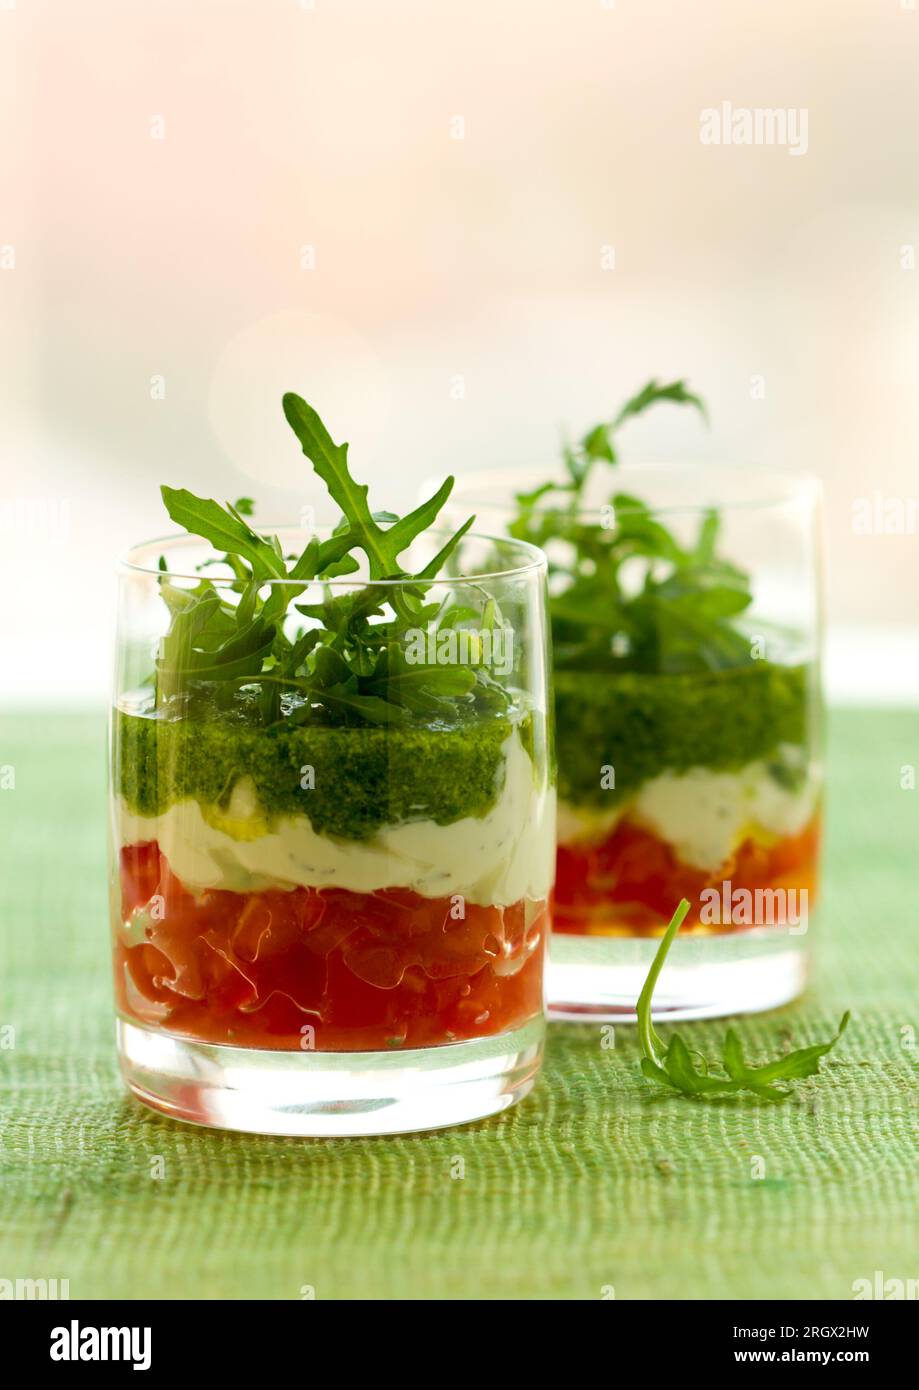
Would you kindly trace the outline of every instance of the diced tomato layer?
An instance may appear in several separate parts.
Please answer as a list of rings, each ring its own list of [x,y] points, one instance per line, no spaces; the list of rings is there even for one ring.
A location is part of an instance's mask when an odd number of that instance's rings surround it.
[[[606,840],[592,844],[575,843],[559,846],[552,915],[553,931],[571,934],[632,935],[661,934],[680,900],[685,897],[692,904],[683,931],[716,932],[742,930],[738,925],[713,926],[700,922],[701,894],[707,888],[721,889],[723,882],[729,879],[733,891],[782,888],[808,892],[811,907],[815,895],[820,839],[819,815],[799,835],[783,838],[770,847],[747,838],[714,873],[688,867],[678,859],[671,846],[648,831],[626,821],[620,822]]]
[[[450,898],[427,899],[410,890],[390,889],[365,894],[336,888],[240,893],[214,890],[192,895],[173,873],[155,841],[123,847],[120,858],[121,918],[115,933],[115,974],[118,1005],[127,1016],[200,1041],[272,1049],[365,1050],[428,1046],[501,1033],[522,1025],[541,1011],[543,958],[548,927],[547,904],[521,901],[510,907],[484,907]]]

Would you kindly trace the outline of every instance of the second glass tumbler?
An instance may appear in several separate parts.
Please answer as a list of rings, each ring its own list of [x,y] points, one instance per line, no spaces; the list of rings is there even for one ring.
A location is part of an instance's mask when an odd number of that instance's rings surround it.
[[[808,933],[817,887],[822,785],[819,659],[821,551],[818,484],[800,475],[726,467],[629,465],[604,475],[605,490],[573,500],[569,485],[546,486],[544,473],[513,472],[463,480],[456,505],[476,511],[480,525],[540,544],[548,555],[559,783],[558,850],[548,988],[550,1014],[630,1020],[659,937],[683,896],[692,906],[656,992],[656,1013],[680,1019],[763,1010],[792,999],[804,986],[808,957]]]

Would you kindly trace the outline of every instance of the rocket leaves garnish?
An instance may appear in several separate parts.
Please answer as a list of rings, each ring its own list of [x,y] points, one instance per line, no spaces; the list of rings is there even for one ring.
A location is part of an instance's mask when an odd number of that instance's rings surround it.
[[[586,486],[597,468],[618,463],[617,433],[622,425],[661,401],[689,405],[705,417],[705,406],[681,379],[662,386],[653,380],[627,402],[613,419],[588,431],[578,443],[563,448],[564,477],[517,495],[517,513],[509,528],[510,534],[545,548],[549,556],[550,602],[555,667],[559,670],[678,672],[717,670],[744,664],[750,660],[750,641],[734,621],[752,602],[748,575],[718,555],[719,515],[708,509],[693,544],[682,544],[642,500],[625,492],[613,491],[600,514],[585,509]]]
[[[190,532],[207,540],[215,547],[248,563],[252,577],[258,580],[286,577],[286,568],[275,547],[252,530],[239,512],[230,504],[223,506],[215,501],[198,497],[184,489],[173,489],[164,485],[161,489],[163,500],[170,517]]]
[[[637,1003],[638,1038],[642,1053],[640,1065],[642,1073],[647,1079],[686,1095],[703,1097],[747,1093],[774,1104],[785,1103],[794,1093],[774,1083],[805,1078],[819,1073],[821,1058],[831,1051],[847,1027],[850,1016],[848,1011],[842,1016],[837,1033],[829,1042],[798,1049],[762,1066],[750,1066],[745,1060],[739,1035],[732,1029],[727,1030],[719,1072],[711,1069],[705,1059],[700,1057],[701,1068],[692,1060],[700,1055],[692,1051],[679,1034],[673,1034],[666,1045],[654,1028],[652,1018],[653,992],[671,946],[689,909],[690,903],[684,898],[676,910],[660,943]]]
[[[283,399],[285,417],[301,443],[303,451],[326,486],[331,498],[340,508],[349,525],[350,548],[359,547],[367,556],[370,580],[390,579],[404,576],[398,560],[401,553],[421,534],[432,526],[452,490],[454,478],[448,477],[435,494],[412,512],[401,518],[385,513],[389,524],[384,528],[369,507],[367,486],[356,483],[349,472],[347,456],[348,444],[336,446],[315,410],[294,393],[286,393]],[[436,558],[436,567],[422,577],[433,578],[473,522],[472,517],[454,535]]]
[[[450,591],[429,602],[429,585],[451,557],[475,518],[469,518],[416,574],[403,568],[403,553],[434,524],[454,485],[451,477],[429,499],[403,517],[370,509],[367,486],[356,481],[349,468],[348,446],[335,444],[316,411],[292,392],[283,397],[283,411],[309,460],[343,517],[327,538],[311,537],[299,556],[286,556],[277,537],[260,533],[250,522],[255,506],[248,497],[226,505],[163,485],[163,501],[173,521],[209,542],[219,553],[199,566],[199,572],[219,563],[231,570],[232,583],[216,584],[204,576],[193,589],[174,585],[161,562],[160,590],[172,617],[156,659],[156,700],[207,698],[223,706],[236,704],[268,725],[283,717],[293,720],[375,725],[421,721],[455,722],[481,710],[504,711],[510,697],[475,659],[475,641],[469,641],[470,660],[464,665],[408,660],[407,649],[419,632],[468,626],[474,630],[496,621],[496,604],[484,594],[478,606],[461,605]],[[356,551],[364,554],[369,583],[334,588],[327,581],[356,573],[361,567]],[[258,698],[238,699],[244,689]],[[308,602],[296,602],[311,588]]]

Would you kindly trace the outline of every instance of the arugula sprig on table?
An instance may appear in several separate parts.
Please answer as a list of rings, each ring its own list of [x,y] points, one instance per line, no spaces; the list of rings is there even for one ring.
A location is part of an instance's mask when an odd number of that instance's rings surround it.
[[[370,510],[367,486],[356,482],[350,471],[347,444],[335,444],[316,411],[297,394],[283,397],[283,411],[305,454],[343,515],[329,538],[312,537],[298,556],[285,556],[277,536],[260,534],[249,522],[254,506],[248,497],[227,505],[164,485],[160,491],[172,521],[209,542],[219,554],[199,568],[220,562],[230,568],[234,582],[220,586],[204,576],[193,589],[178,587],[164,573],[159,586],[172,618],[156,660],[157,699],[203,695],[231,704],[245,686],[258,686],[258,699],[245,705],[264,723],[276,722],[283,712],[291,720],[373,724],[404,723],[411,719],[455,721],[473,709],[503,707],[509,698],[480,664],[446,665],[408,662],[405,645],[408,632],[502,622],[495,604],[483,595],[481,605],[458,604],[451,595],[430,602],[430,584],[451,557],[475,518],[469,517],[417,574],[403,569],[401,555],[434,524],[453,487],[452,476],[429,499],[403,517]],[[339,591],[326,581],[356,573],[361,567],[356,552],[363,552],[370,581],[393,581],[384,586],[366,584]],[[310,585],[319,589],[319,602],[296,603]],[[291,610],[306,620],[291,631]]]
[[[564,477],[517,495],[518,512],[509,528],[511,534],[546,549],[549,556],[550,601],[555,667],[560,670],[696,671],[729,668],[750,659],[749,640],[732,621],[748,607],[752,598],[748,574],[718,554],[719,513],[708,510],[693,545],[682,545],[639,497],[613,490],[600,519],[585,513],[586,487],[597,469],[618,463],[617,431],[627,422],[662,401],[691,406],[707,419],[704,403],[680,379],[663,385],[652,380],[626,402],[613,419],[598,425],[563,450]],[[642,582],[633,581],[636,559],[644,570]]]
[[[648,1079],[685,1095],[705,1097],[749,1093],[764,1101],[779,1104],[789,1099],[794,1092],[777,1086],[776,1082],[797,1080],[817,1074],[821,1060],[837,1043],[848,1025],[850,1012],[843,1014],[837,1033],[830,1041],[790,1052],[770,1063],[755,1068],[746,1062],[739,1036],[733,1029],[727,1029],[720,1066],[722,1073],[710,1070],[708,1062],[689,1047],[678,1033],[673,1033],[666,1045],[654,1028],[652,1018],[653,992],[670,948],[691,905],[684,898],[676,910],[660,943],[637,1003],[638,1036],[642,1053],[641,1072]],[[699,1056],[700,1068],[692,1060]]]

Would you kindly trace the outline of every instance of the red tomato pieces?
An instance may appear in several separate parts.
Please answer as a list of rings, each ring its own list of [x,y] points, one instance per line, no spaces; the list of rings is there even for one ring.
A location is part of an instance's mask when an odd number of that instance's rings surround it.
[[[574,843],[558,846],[556,882],[553,899],[553,930],[562,933],[630,936],[662,934],[682,897],[693,904],[682,931],[714,932],[743,930],[737,926],[709,926],[699,921],[700,895],[705,888],[719,888],[728,879],[733,889],[791,888],[808,890],[812,904],[815,891],[820,840],[820,819],[818,815],[799,836],[786,837],[770,848],[748,839],[713,873],[681,864],[671,847],[653,834],[626,821],[620,822],[606,840],[593,844]]]
[[[175,876],[155,841],[123,847],[120,858],[122,927],[116,932],[116,994],[125,1015],[200,1041],[277,1049],[368,1050],[435,1045],[501,1033],[518,1027],[541,1012],[543,959],[548,926],[547,904],[520,902],[506,908],[464,904],[458,909],[453,898],[429,899],[405,888],[362,893],[341,889],[299,888],[243,894],[213,889],[194,896]]]

